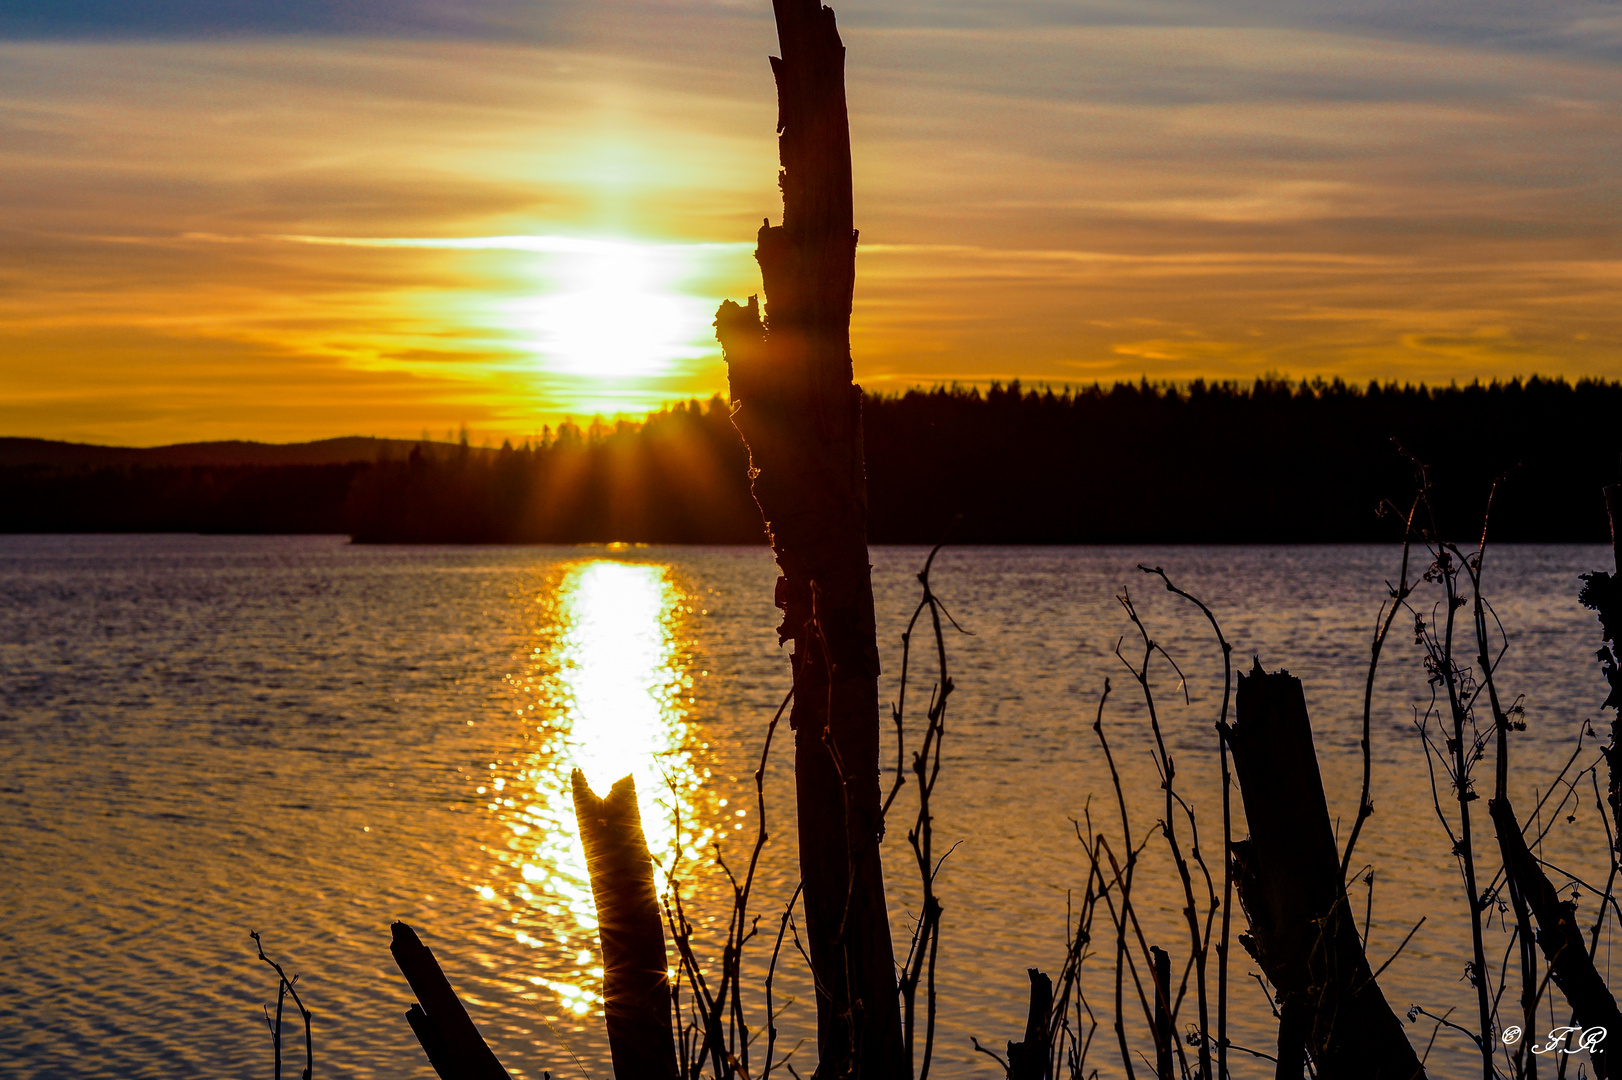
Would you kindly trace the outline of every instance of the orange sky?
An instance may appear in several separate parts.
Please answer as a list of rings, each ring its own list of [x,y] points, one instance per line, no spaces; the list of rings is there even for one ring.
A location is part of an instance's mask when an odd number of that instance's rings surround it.
[[[302,0],[213,26],[183,0],[164,0],[147,26],[114,4],[80,3],[72,20],[27,2],[0,23],[0,433],[136,445],[216,438],[295,440],[355,433],[407,437],[468,425],[478,437],[525,436],[565,414],[638,413],[670,398],[722,391],[726,378],[707,325],[718,301],[758,290],[751,242],[762,217],[778,218],[767,3],[462,4],[454,21],[295,25]],[[857,376],[871,390],[947,381],[1294,376],[1441,380],[1533,374],[1622,376],[1622,260],[1618,240],[1622,20],[1601,5],[1547,5],[1533,17],[1491,2],[1429,22],[1396,9],[1081,3],[879,4],[838,8],[848,51],[860,245],[853,331]]]

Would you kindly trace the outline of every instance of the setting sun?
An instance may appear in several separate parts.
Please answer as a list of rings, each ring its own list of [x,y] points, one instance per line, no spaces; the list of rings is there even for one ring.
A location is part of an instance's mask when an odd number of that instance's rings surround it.
[[[537,296],[516,301],[505,309],[507,324],[532,350],[542,369],[558,374],[603,379],[617,379],[668,375],[682,362],[699,361],[716,353],[711,328],[714,300],[686,291],[701,271],[706,252],[695,252],[692,245],[656,245],[617,241],[584,241],[556,251],[540,270],[550,288]]]
[[[507,375],[518,398],[531,397],[537,385],[547,387],[560,412],[641,412],[712,377],[707,369],[719,361],[712,325],[716,293],[747,279],[752,268],[751,243],[687,243],[606,237],[519,235],[436,238],[380,238],[288,235],[272,238],[280,242],[323,247],[387,249],[426,256],[437,251],[460,257],[459,272],[477,274],[486,284],[478,290],[439,290],[416,297],[415,305],[444,321],[444,333],[424,335],[413,352],[395,352],[375,362],[381,368],[439,364],[475,342],[486,358],[474,368]]]

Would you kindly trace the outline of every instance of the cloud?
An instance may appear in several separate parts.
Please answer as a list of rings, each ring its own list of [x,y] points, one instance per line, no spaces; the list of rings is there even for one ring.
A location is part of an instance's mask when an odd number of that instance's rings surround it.
[[[546,6],[499,0],[416,0],[148,0],[137,5],[121,0],[19,0],[0,9],[0,35],[15,39],[203,38],[225,36],[267,36],[300,35],[457,38],[486,36],[500,29],[522,27],[544,34]]]
[[[515,430],[560,413],[629,410],[725,387],[711,343],[665,375],[616,384],[545,370],[511,322],[548,318],[549,260],[623,243],[717,256],[713,272],[683,288],[694,309],[759,291],[749,251],[762,216],[779,216],[766,7],[610,2],[446,7],[54,6],[53,40],[0,42],[0,390],[14,394],[7,421],[36,433],[111,424],[101,380],[134,387],[142,370],[179,405],[141,422],[170,442],[224,415],[265,439],[324,430],[340,412],[282,407],[273,372],[287,364],[289,402],[313,399],[326,384],[369,432],[410,436],[478,417],[506,417]],[[860,249],[854,328],[857,376],[874,387],[948,379],[1247,376],[1263,370],[1429,379],[1546,371],[1615,374],[1622,319],[1617,303],[1615,130],[1622,74],[1603,46],[1576,43],[1571,26],[1609,41],[1606,17],[1578,4],[1517,14],[1493,0],[1446,28],[1382,5],[924,3],[838,5],[848,47]],[[16,31],[46,7],[9,7],[0,34]],[[532,327],[531,343],[556,339],[557,327]]]

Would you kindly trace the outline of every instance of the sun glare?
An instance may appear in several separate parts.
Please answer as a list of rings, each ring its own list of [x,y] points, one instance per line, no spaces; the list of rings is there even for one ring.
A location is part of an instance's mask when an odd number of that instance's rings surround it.
[[[632,774],[644,799],[655,799],[666,790],[671,766],[685,764],[680,748],[684,725],[679,695],[684,677],[673,663],[672,611],[677,600],[664,567],[603,560],[585,564],[567,578],[564,593],[569,626],[561,651],[561,678],[567,689],[574,743],[572,756],[596,791],[605,794],[613,781]],[[644,826],[653,835],[669,832],[667,822],[649,820]]]
[[[478,260],[491,285],[450,299],[443,312],[503,356],[502,370],[528,367],[548,388],[542,392],[564,411],[598,408],[606,401],[654,403],[663,399],[661,384],[683,387],[718,355],[712,324],[719,297],[749,293],[755,279],[751,243],[649,241],[537,234],[442,238],[351,238],[286,234],[275,239],[303,244],[464,252]]]
[[[511,763],[493,762],[476,792],[509,831],[505,846],[494,850],[502,871],[474,884],[479,897],[498,906],[517,940],[551,956],[566,954],[577,958],[562,971],[543,959],[531,983],[550,991],[565,1010],[580,1016],[601,1007],[601,970],[595,946],[597,915],[573,807],[570,772],[577,765],[597,795],[606,795],[615,780],[633,776],[644,830],[660,875],[674,864],[678,814],[688,843],[704,846],[726,826],[702,814],[697,795],[703,780],[692,758],[689,714],[692,686],[681,637],[684,598],[667,566],[588,558],[565,566],[539,593],[537,643],[514,686],[520,691],[514,717],[536,734],[529,753]]]
[[[665,375],[680,361],[697,359],[709,352],[710,300],[681,294],[678,283],[693,272],[683,249],[606,241],[582,250],[554,255],[546,271],[553,288],[543,296],[514,302],[506,313],[512,328],[524,337],[550,373],[608,379]]]

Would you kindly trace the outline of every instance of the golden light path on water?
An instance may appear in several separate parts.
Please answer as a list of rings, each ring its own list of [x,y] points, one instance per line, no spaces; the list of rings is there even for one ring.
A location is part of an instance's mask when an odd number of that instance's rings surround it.
[[[599,796],[623,776],[634,776],[645,831],[656,865],[669,867],[676,850],[676,815],[681,816],[682,838],[689,850],[706,845],[714,834],[695,811],[699,789],[710,772],[694,764],[695,734],[690,725],[692,678],[683,633],[691,606],[668,566],[598,558],[565,564],[536,598],[540,621],[522,676],[517,676],[518,714],[534,726],[528,752],[512,765],[493,764],[489,781],[477,790],[506,829],[505,849],[493,852],[507,874],[477,887],[484,900],[509,903],[515,941],[542,952],[536,969],[551,972],[528,977],[539,997],[546,991],[576,1016],[601,1009],[601,970],[596,938],[596,913],[574,814],[569,774],[578,766]]]

